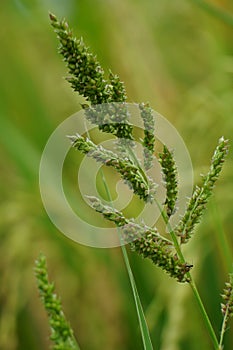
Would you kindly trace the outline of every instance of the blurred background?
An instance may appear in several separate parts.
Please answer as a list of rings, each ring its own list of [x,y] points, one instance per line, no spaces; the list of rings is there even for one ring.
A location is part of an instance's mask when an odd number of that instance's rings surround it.
[[[199,174],[208,171],[210,158],[219,138],[223,135],[233,141],[233,19],[209,12],[202,1],[186,0],[143,1],[135,0],[42,0],[0,0],[0,40],[1,44],[0,65],[1,72],[0,89],[0,167],[1,171],[0,196],[0,350],[49,349],[49,331],[46,314],[39,300],[33,271],[34,261],[42,250],[46,255],[51,279],[55,280],[58,293],[62,298],[64,309],[82,349],[87,350],[111,349],[134,350],[143,349],[132,294],[120,249],[100,249],[83,246],[73,242],[61,234],[50,221],[42,205],[38,183],[38,171],[41,154],[48,138],[53,131],[64,119],[79,110],[80,98],[71,89],[65,80],[66,70],[61,58],[57,52],[57,40],[49,24],[48,10],[60,17],[65,16],[77,36],[82,36],[96,54],[103,67],[117,73],[126,84],[129,102],[150,102],[151,106],[167,118],[177,129],[183,138],[192,158],[195,180],[199,181]],[[130,259],[155,349],[166,350],[190,349],[213,349],[189,286],[178,284],[149,262],[129,252]],[[199,226],[186,255],[194,265],[194,273],[202,298],[218,335],[221,323],[220,296],[230,267],[233,248],[233,171],[232,162],[233,152],[232,148],[203,221]],[[229,0],[208,0],[233,17],[233,2]],[[226,334],[225,350],[233,349],[233,327]],[[71,162],[66,171],[66,181],[73,187],[75,179]],[[227,241],[228,255],[222,247]]]

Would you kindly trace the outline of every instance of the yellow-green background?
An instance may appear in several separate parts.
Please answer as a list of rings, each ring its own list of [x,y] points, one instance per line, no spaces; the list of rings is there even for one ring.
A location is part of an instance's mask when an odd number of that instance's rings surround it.
[[[57,52],[57,41],[48,21],[48,10],[67,18],[77,36],[81,35],[97,55],[99,60],[106,69],[110,68],[125,81],[130,102],[149,101],[152,107],[170,120],[183,137],[192,158],[196,182],[200,173],[208,169],[210,157],[219,137],[223,135],[233,141],[233,26],[212,15],[202,7],[202,1],[186,0],[94,0],[42,0],[1,0],[0,11],[0,186],[0,350],[39,350],[49,348],[47,317],[39,300],[32,265],[41,250],[46,254],[51,278],[56,281],[57,290],[62,298],[65,312],[73,327],[82,350],[112,349],[131,350],[143,349],[133,299],[120,249],[101,249],[85,247],[70,241],[57,231],[48,218],[41,202],[38,184],[38,170],[41,153],[48,137],[60,122],[79,109],[78,99],[63,78],[66,74],[65,66]],[[187,350],[212,349],[204,324],[188,285],[179,285],[158,269],[131,252],[130,258],[155,349],[166,350]],[[221,321],[220,296],[230,263],[224,256],[218,232],[225,231],[231,253],[233,246],[233,194],[232,148],[212,200],[187,252],[188,260],[194,264],[194,274],[209,315],[218,334]],[[233,0],[208,1],[216,5],[233,15]],[[227,332],[225,350],[233,349],[233,328]],[[67,180],[74,187],[74,170],[71,165],[67,172]]]

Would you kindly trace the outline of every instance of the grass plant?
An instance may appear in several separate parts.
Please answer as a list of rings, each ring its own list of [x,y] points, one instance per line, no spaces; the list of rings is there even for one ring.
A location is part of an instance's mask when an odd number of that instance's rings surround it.
[[[232,25],[219,15],[219,10],[232,17],[233,2],[229,0],[205,0],[208,4],[214,6],[218,14],[208,11],[195,0],[154,1],[150,0],[117,0],[107,1],[77,0],[55,1],[13,0],[1,2],[0,20],[1,24],[0,39],[1,43],[0,118],[0,277],[0,350],[34,350],[49,349],[48,320],[39,298],[32,267],[40,252],[44,252],[48,265],[50,280],[55,282],[57,295],[61,295],[63,308],[82,349],[139,350],[143,348],[139,323],[127,271],[120,248],[98,249],[75,243],[62,234],[51,222],[42,204],[38,183],[38,171],[41,155],[49,136],[61,122],[81,108],[79,104],[89,104],[62,79],[66,74],[66,68],[56,50],[57,40],[48,23],[48,10],[69,20],[70,27],[96,54],[105,72],[105,80],[109,80],[109,66],[124,82],[127,93],[127,102],[149,101],[150,107],[164,115],[175,127],[183,138],[193,163],[194,184],[202,186],[202,179],[199,175],[208,173],[209,163],[218,139],[223,134],[230,142],[230,149],[220,177],[201,220],[188,242],[181,247],[188,264],[193,265],[191,272],[218,339],[223,319],[220,306],[225,283],[232,268],[233,240],[232,232],[233,154],[233,94],[232,83],[233,61]],[[153,346],[160,350],[213,350],[212,342],[207,333],[189,283],[179,283],[148,259],[144,259],[127,245],[126,249]],[[88,221],[112,228],[115,224],[109,222],[87,205],[78,191],[76,166],[86,156],[71,148],[63,168],[63,186],[72,208]],[[114,168],[101,166],[114,203],[118,194],[124,201],[128,189],[123,183],[119,193],[115,184],[121,178]],[[138,215],[143,206],[143,201],[134,195],[134,200],[122,213],[129,219]],[[223,338],[224,350],[233,350],[232,317]],[[97,128],[86,137],[96,143],[115,136],[102,133]],[[96,179],[97,188],[104,201],[108,201],[101,174]],[[165,234],[163,219],[160,218],[157,229],[161,235]],[[87,189],[93,178],[89,171],[83,182]],[[157,159],[164,148],[155,146]],[[157,163],[160,182],[165,175],[160,173]],[[143,131],[136,136],[144,139]],[[142,146],[140,158],[144,164]],[[95,166],[95,160],[86,159]],[[55,208],[59,208],[59,203],[54,201]]]
[[[189,284],[200,311],[214,349],[219,350],[223,349],[224,337],[230,319],[233,315],[233,284],[232,271],[229,271],[229,279],[222,294],[223,302],[221,307],[223,319],[219,338],[214,329],[198,290],[192,272],[194,265],[186,261],[186,255],[183,251],[183,244],[188,245],[195,231],[197,224],[202,220],[205,209],[221,171],[229,148],[229,141],[221,137],[212,157],[210,168],[206,175],[202,176],[202,183],[195,187],[184,214],[177,226],[173,229],[169,224],[169,218],[175,213],[177,197],[177,174],[176,165],[172,152],[165,144],[159,156],[166,190],[166,199],[164,208],[159,207],[163,219],[169,230],[169,239],[153,227],[149,227],[142,223],[137,223],[131,218],[127,218],[111,205],[107,206],[95,197],[89,197],[92,208],[106,219],[114,223],[119,229],[123,237],[134,237],[130,244],[131,248],[141,256],[151,261],[179,282]],[[147,175],[133,153],[132,145],[134,140],[132,128],[126,117],[127,115],[124,110],[124,103],[127,97],[125,88],[119,77],[111,72],[107,79],[103,69],[82,39],[76,39],[65,20],[59,21],[55,15],[50,14],[51,23],[58,37],[60,43],[59,50],[67,66],[70,75],[67,79],[73,89],[85,98],[85,104],[81,105],[83,109],[87,110],[86,117],[96,124],[101,132],[113,134],[120,142],[122,137],[128,141],[125,146],[127,152],[121,157],[96,144],[90,139],[77,134],[70,137],[73,147],[83,154],[87,154],[98,162],[115,169],[139,198],[146,203],[156,201],[156,186]],[[49,315],[52,332],[52,340],[55,341],[54,349],[78,349],[78,345],[67,345],[64,341],[64,331],[70,342],[73,338],[73,333],[69,326],[63,318],[60,303],[53,294],[53,287],[47,280],[47,275],[44,256],[37,261],[36,274],[43,303]],[[153,156],[155,140],[153,136],[155,125],[149,104],[140,104],[141,116],[146,127],[142,144],[144,148],[144,164],[146,168],[150,168]],[[138,316],[144,349],[153,349],[144,313],[130,265],[126,248],[123,245],[122,250],[133,293]],[[121,103],[120,111],[112,110],[113,123],[109,124],[103,120],[97,120],[96,107],[99,103]],[[110,204],[111,197],[106,180],[103,175],[102,178]],[[56,301],[56,306],[51,308],[51,303],[46,303],[47,298]],[[59,318],[59,327],[54,327],[55,321]]]

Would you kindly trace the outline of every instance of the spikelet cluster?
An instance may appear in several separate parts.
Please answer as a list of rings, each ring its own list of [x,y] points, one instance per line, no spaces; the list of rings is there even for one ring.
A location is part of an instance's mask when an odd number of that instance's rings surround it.
[[[230,274],[229,275],[229,282],[227,282],[225,283],[225,287],[222,294],[223,302],[221,305],[221,310],[223,315],[226,316],[226,322],[228,321],[230,317],[233,317],[233,273],[232,273]]]
[[[55,293],[54,283],[49,283],[48,279],[48,275],[45,256],[41,254],[36,262],[35,269],[35,273],[37,281],[39,293],[49,318],[49,322],[51,330],[51,334],[50,338],[54,344],[53,347],[54,350],[62,350],[66,349],[73,350],[78,350],[79,348],[73,334],[73,332],[69,324],[66,319],[62,310],[61,302]]]
[[[190,238],[194,231],[196,224],[199,223],[207,204],[208,200],[212,193],[215,183],[218,178],[221,171],[225,159],[228,152],[229,146],[228,140],[226,140],[222,137],[220,138],[217,146],[213,155],[209,172],[202,179],[202,187],[196,186],[196,187],[190,200],[185,214],[179,223],[175,230],[176,234],[180,237],[181,243],[186,243]]]
[[[67,79],[71,84],[72,88],[88,99],[93,104],[99,104],[113,102],[117,96],[119,102],[126,101],[126,95],[124,85],[120,81],[117,75],[110,74],[110,80],[105,80],[104,75],[104,71],[94,55],[90,51],[88,47],[84,43],[82,39],[76,39],[65,20],[58,21],[55,15],[50,14],[51,23],[57,34],[60,44],[59,51],[67,65],[70,75]]]
[[[76,91],[90,102],[91,105],[95,105],[116,102],[124,103],[127,97],[124,85],[116,74],[111,73],[110,71],[108,80],[105,79],[105,72],[96,58],[85,44],[82,39],[76,39],[73,34],[67,23],[64,19],[59,22],[55,15],[50,14],[51,23],[57,35],[60,42],[59,51],[63,58],[67,66],[70,75],[67,79],[74,91]],[[97,125],[98,125],[100,130],[110,133],[114,132],[117,137],[122,137],[132,139],[132,127],[124,117],[123,111],[121,114],[122,119],[120,121],[114,120],[114,114],[112,114],[112,123],[115,123],[113,128],[109,123],[105,124],[96,119],[92,120],[90,114],[89,119]],[[83,104],[83,108],[89,105]]]
[[[143,141],[144,151],[144,163],[145,169],[147,169],[151,168],[152,164],[154,151],[155,143],[154,130],[155,132],[155,122],[154,118],[153,111],[149,105],[148,103],[140,103],[139,106],[140,112],[144,125],[144,137]]]
[[[159,154],[159,161],[161,165],[166,189],[166,198],[165,202],[167,215],[169,217],[173,214],[174,214],[176,207],[177,195],[178,191],[177,186],[178,182],[177,177],[177,170],[176,166],[175,161],[172,154],[169,150],[166,145],[164,145],[163,150],[163,152]]]
[[[128,121],[128,117],[127,104],[123,103],[116,103],[97,105],[93,105],[89,107],[85,108],[85,115],[88,120],[92,123],[98,126],[101,131],[109,133],[116,135],[119,139],[133,140],[132,132],[133,128],[131,124]]]
[[[180,282],[189,282],[189,278],[187,274],[193,266],[189,264],[182,262],[177,256],[172,242],[160,235],[157,230],[149,227],[142,223],[138,224],[132,219],[126,219],[122,213],[115,209],[109,206],[103,205],[100,200],[95,197],[88,197],[93,208],[98,212],[102,214],[104,218],[115,223],[117,227],[121,228],[121,233],[125,242],[130,242],[131,249],[135,251],[144,258],[148,258],[157,266],[161,268],[172,277],[176,278]]]
[[[140,170],[131,160],[126,158],[124,159],[119,158],[115,153],[102,147],[101,145],[95,145],[92,141],[77,134],[78,135],[73,136],[69,136],[72,142],[72,146],[83,153],[88,155],[97,161],[102,163],[107,166],[112,167],[118,172],[119,172],[122,178],[128,183],[129,187],[133,189],[133,192],[146,202],[153,200],[155,193],[155,184],[151,181],[144,177]]]

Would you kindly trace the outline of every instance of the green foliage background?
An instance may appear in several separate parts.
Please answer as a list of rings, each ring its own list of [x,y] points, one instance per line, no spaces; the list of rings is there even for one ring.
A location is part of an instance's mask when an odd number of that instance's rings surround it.
[[[48,10],[61,17],[65,16],[77,35],[82,35],[106,69],[110,68],[125,81],[130,102],[149,101],[152,107],[172,122],[182,136],[190,152],[197,182],[200,174],[208,169],[210,157],[219,137],[223,135],[233,141],[233,27],[210,14],[199,5],[203,1],[175,0],[171,1],[107,0],[86,1],[78,0],[57,1],[1,0],[0,11],[0,40],[1,44],[0,65],[1,72],[0,97],[0,164],[1,174],[0,189],[1,193],[0,212],[0,350],[49,349],[47,318],[38,297],[32,265],[41,250],[47,255],[51,278],[56,281],[57,290],[62,297],[65,312],[73,327],[82,349],[89,350],[109,349],[136,350],[142,347],[134,304],[120,249],[98,249],[86,247],[70,241],[57,231],[48,218],[41,202],[38,184],[38,170],[41,153],[49,136],[59,123],[79,109],[79,97],[73,93],[62,77],[66,75],[65,68],[57,51],[57,42],[48,20]],[[205,328],[188,286],[179,285],[149,263],[130,252],[130,258],[155,348],[160,350],[197,349],[212,349]],[[220,295],[231,264],[224,255],[219,233],[224,231],[228,241],[229,249],[233,251],[233,185],[232,148],[204,220],[199,226],[193,241],[186,254],[194,265],[197,283],[216,331],[221,327]],[[233,14],[233,1],[208,1]],[[227,332],[225,350],[233,349],[233,329]],[[74,170],[71,164],[66,171],[70,186],[75,186]]]

